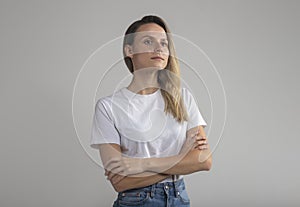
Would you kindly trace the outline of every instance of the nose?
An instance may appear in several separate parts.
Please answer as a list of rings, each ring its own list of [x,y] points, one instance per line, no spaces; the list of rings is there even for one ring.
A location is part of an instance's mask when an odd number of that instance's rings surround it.
[[[156,50],[155,48],[155,53],[162,53],[163,52],[162,49],[158,48]]]
[[[154,52],[158,53],[162,53],[163,52],[162,47],[158,42],[155,46],[154,51]]]

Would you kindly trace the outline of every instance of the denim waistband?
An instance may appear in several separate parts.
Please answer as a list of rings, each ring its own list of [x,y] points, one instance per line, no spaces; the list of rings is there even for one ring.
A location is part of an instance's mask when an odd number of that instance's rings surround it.
[[[126,193],[134,191],[143,191],[149,193],[151,197],[153,197],[155,193],[164,192],[174,194],[177,198],[180,194],[180,190],[181,192],[185,187],[184,179],[182,178],[180,179],[175,181],[169,182],[157,183],[144,187],[128,190],[124,191],[119,193],[119,196],[125,196],[126,194]]]
[[[180,179],[175,181],[170,182],[156,183],[152,185],[149,186],[149,188],[151,188],[150,196],[154,196],[153,195],[158,189],[162,189],[167,192],[174,193],[176,197],[179,196],[180,192],[180,189],[178,188],[183,188],[185,184],[183,178]]]
[[[154,184],[149,186],[149,187],[152,186],[150,187],[165,188],[167,186],[171,188],[177,188],[182,184],[184,183],[183,178],[180,179],[175,181],[168,182],[164,182],[160,183],[162,182],[156,183]]]

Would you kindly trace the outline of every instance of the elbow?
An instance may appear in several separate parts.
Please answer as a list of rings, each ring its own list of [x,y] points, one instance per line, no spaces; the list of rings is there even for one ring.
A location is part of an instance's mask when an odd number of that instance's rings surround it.
[[[130,182],[132,181],[125,181],[123,180],[119,182],[114,184],[111,182],[112,185],[114,189],[117,193],[122,192],[126,190],[132,189],[131,188]]]
[[[116,185],[112,185],[114,189],[117,193],[119,193],[123,191],[123,189],[121,185],[115,184]]]
[[[112,185],[114,189],[117,193],[121,192],[125,190],[124,186],[122,186],[122,185],[118,183],[119,184],[112,184]]]
[[[210,171],[212,166],[212,160],[210,156],[207,160],[205,160],[203,168],[204,171]]]
[[[212,167],[212,159],[211,155],[208,156],[203,158],[199,157],[198,161],[199,165],[201,171],[210,171]]]

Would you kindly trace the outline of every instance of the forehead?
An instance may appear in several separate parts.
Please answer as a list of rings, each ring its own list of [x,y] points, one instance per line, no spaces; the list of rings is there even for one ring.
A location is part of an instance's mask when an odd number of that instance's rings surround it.
[[[167,35],[163,28],[160,26],[154,23],[149,23],[140,26],[135,33],[135,37],[138,38],[142,38],[146,36],[155,37],[153,38],[162,39],[167,39]]]

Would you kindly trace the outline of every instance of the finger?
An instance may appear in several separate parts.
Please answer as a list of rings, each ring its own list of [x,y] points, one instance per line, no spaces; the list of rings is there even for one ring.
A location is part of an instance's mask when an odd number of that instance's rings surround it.
[[[119,162],[120,162],[121,158],[122,157],[114,157],[112,158],[106,162],[107,163],[103,165],[105,166],[103,167],[108,168],[106,167],[114,163]]]
[[[200,146],[198,146],[199,151],[200,150],[204,150],[208,149],[208,147],[204,145]]]
[[[106,166],[106,170],[108,171],[112,171],[117,168],[121,166],[121,163],[111,163],[110,165]]]
[[[208,144],[203,144],[202,142],[198,143],[200,142],[195,142],[195,147],[193,148],[197,148],[201,149],[198,147],[202,146],[206,146]]]
[[[114,174],[122,174],[122,176],[125,172],[124,173],[124,168],[122,167],[117,167],[119,168],[115,168],[112,172]]]
[[[197,132],[195,132],[191,134],[187,137],[189,138],[193,138],[195,137],[200,133]]]
[[[117,175],[113,177],[111,181],[113,184],[117,184],[118,183],[127,176],[119,175]]]
[[[111,175],[109,174],[113,173],[109,171],[108,170],[106,179],[109,180],[109,178]]]
[[[195,142],[199,144],[207,144],[208,143],[207,140],[200,139],[195,141]]]
[[[118,159],[115,159],[112,161],[107,165],[106,164],[106,169],[109,171],[114,171],[112,172],[116,173],[114,172],[116,168],[121,167],[123,167],[123,164],[122,159],[116,160]]]
[[[107,177],[108,180],[111,180],[116,174],[111,172],[110,174],[109,172],[109,175]]]
[[[107,175],[107,180],[111,180],[116,174],[112,172],[109,172],[108,177]]]
[[[197,137],[196,135],[196,140],[207,140],[207,137],[205,136],[198,135]]]
[[[113,181],[112,180],[116,175],[117,177],[117,174],[110,172],[109,173],[107,177],[107,180]]]
[[[207,145],[202,145],[200,146],[199,144],[198,149],[200,150],[204,150],[209,149],[209,144],[205,144]]]
[[[200,145],[199,146],[198,142],[195,142],[193,147],[196,148],[198,148]]]
[[[189,144],[187,150],[190,150],[197,147],[198,146],[197,142],[193,142]]]
[[[116,176],[125,176],[123,173],[122,169],[121,171],[120,171],[117,173],[112,173],[106,178],[111,181],[114,179],[115,179]]]
[[[201,145],[207,145],[208,144],[206,140],[201,140],[196,142],[198,143],[196,144]]]

